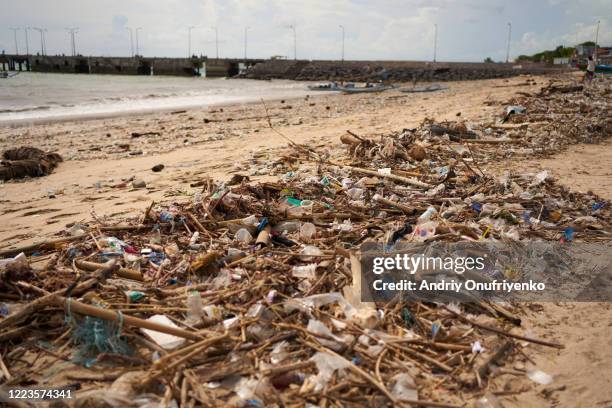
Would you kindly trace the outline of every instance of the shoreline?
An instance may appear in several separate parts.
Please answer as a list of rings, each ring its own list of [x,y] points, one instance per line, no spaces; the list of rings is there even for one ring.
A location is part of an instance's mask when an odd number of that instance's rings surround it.
[[[203,109],[218,108],[259,104],[261,100],[244,99],[242,102],[232,101],[213,103],[201,106],[195,105],[179,105],[171,107],[145,109],[128,111],[124,112],[120,111],[106,113],[58,116],[33,119],[21,119],[4,121],[0,120],[0,128],[6,127],[13,128],[26,127],[38,125],[47,125],[61,123],[75,123],[106,119],[148,116],[159,114],[173,113],[179,111],[183,112],[200,111]],[[276,102],[282,100],[293,100],[303,98],[303,96],[275,97],[264,100],[264,102]]]
[[[130,82],[129,80],[138,78],[115,76],[124,82],[124,86],[134,86],[132,93],[127,100],[121,100],[122,91],[118,88],[108,88],[106,84],[99,84],[102,75],[93,74],[89,77],[78,74],[58,74],[63,77],[71,75],[81,87],[87,87],[87,80],[94,79],[93,90],[85,89],[70,100],[48,102],[43,109],[32,104],[20,106],[0,106],[0,127],[18,127],[65,122],[73,122],[129,116],[165,113],[180,110],[195,110],[256,103],[262,99],[272,102],[276,100],[301,98],[313,93],[306,87],[311,83],[306,81],[291,81],[283,80],[265,81],[242,78],[201,78],[165,77],[157,82]],[[10,95],[11,87],[5,87],[6,95],[0,94],[0,101],[9,101],[11,97],[23,97]],[[63,92],[64,88],[72,86],[69,82],[55,85],[57,92]],[[35,114],[35,117],[7,118],[10,114],[25,114]],[[36,76],[43,75],[59,75],[55,73],[28,73]],[[45,80],[36,84],[37,89],[47,86]],[[101,102],[91,103],[93,96]],[[194,82],[198,83],[192,87],[185,86]],[[144,102],[150,106],[137,107]],[[87,92],[98,92],[88,96]],[[32,98],[28,95],[22,98]],[[168,95],[170,89],[174,90]]]

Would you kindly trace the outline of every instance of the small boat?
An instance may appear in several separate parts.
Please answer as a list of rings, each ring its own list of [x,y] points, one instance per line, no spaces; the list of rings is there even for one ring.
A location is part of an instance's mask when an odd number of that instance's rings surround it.
[[[309,90],[316,91],[337,91],[338,87],[336,83],[330,83],[326,84],[310,85],[307,86]]]
[[[363,87],[349,86],[339,87],[336,89],[345,93],[370,93],[381,92],[393,88],[393,86],[388,85],[384,85],[367,85]]]
[[[612,73],[612,65],[608,65],[601,64],[597,65],[596,64],[596,68],[595,72],[598,73]]]
[[[15,76],[18,75],[19,72],[11,72],[4,71],[0,72],[0,78],[10,78]]]
[[[449,89],[447,88],[449,87],[444,87],[438,84],[434,84],[434,85],[425,86],[399,89],[400,92],[407,93],[415,93],[432,92]]]

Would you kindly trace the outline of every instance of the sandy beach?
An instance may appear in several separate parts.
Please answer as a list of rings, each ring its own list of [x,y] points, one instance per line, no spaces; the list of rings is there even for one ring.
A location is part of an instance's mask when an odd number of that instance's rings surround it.
[[[15,146],[15,142],[59,153],[66,161],[49,177],[19,182],[4,183],[0,188],[0,236],[5,246],[24,241],[36,241],[73,223],[90,218],[93,212],[98,216],[126,216],[141,213],[152,201],[180,199],[197,191],[189,186],[208,176],[228,180],[235,173],[245,174],[255,181],[268,173],[261,165],[250,167],[253,157],[267,157],[273,162],[275,149],[286,147],[287,141],[275,131],[281,132],[295,142],[320,146],[339,146],[339,136],[350,130],[369,138],[405,128],[415,127],[425,119],[453,120],[459,117],[468,122],[497,117],[503,109],[503,102],[509,99],[518,91],[535,91],[548,83],[547,77],[517,77],[512,79],[454,82],[448,84],[451,89],[437,93],[405,94],[395,91],[365,95],[313,94],[303,98],[234,105],[82,121],[68,121],[30,126],[0,127],[0,150]],[[146,181],[147,189],[132,189],[128,179],[133,178]],[[163,172],[155,173],[150,169],[159,163],[165,166]],[[598,182],[594,182],[589,186],[603,186]],[[138,137],[133,133],[149,133]],[[270,130],[268,118],[275,129]],[[527,85],[527,79],[535,80]]]
[[[374,139],[384,134],[416,126],[429,117],[437,121],[462,119],[468,123],[498,118],[510,99],[520,92],[536,92],[553,79],[546,76],[520,76],[515,78],[447,83],[449,90],[435,93],[405,94],[395,91],[366,95],[314,94],[293,99],[267,101],[117,117],[0,128],[0,150],[19,145],[28,145],[61,154],[65,161],[48,177],[0,183],[0,238],[2,248],[42,240],[85,220],[140,216],[153,202],[177,202],[189,200],[207,177],[228,181],[235,174],[247,175],[251,180],[275,179],[274,164],[279,152],[287,146],[288,141],[329,150],[331,154],[340,149],[340,136],[349,130],[365,138]],[[526,353],[536,366],[554,377],[554,383],[548,387],[536,386],[525,379],[512,380],[506,394],[498,396],[504,407],[539,406],[579,407],[612,406],[612,340],[608,334],[612,320],[612,308],[609,304],[589,303],[534,303],[526,308],[522,326],[533,336],[564,343],[566,348],[558,351],[531,344]],[[579,191],[592,191],[607,199],[612,199],[612,140],[598,145],[577,145],[548,158],[510,160],[484,168],[485,172],[499,173],[505,169],[534,172],[546,169],[562,184]],[[144,180],[146,188],[132,188],[132,180]],[[500,373],[496,380],[507,382],[509,374]],[[152,172],[152,166],[164,164],[162,172]]]

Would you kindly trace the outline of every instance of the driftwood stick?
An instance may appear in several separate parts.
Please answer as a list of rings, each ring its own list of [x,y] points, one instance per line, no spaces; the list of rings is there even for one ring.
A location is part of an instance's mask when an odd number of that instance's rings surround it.
[[[489,326],[475,322],[457,313],[445,306],[444,307],[445,309],[460,319],[476,327],[496,333],[505,336],[537,344],[560,349],[566,348],[563,344],[537,339],[532,338],[507,332],[501,329]]]
[[[362,142],[361,140],[349,134],[344,134],[340,136],[340,139],[343,144],[352,145],[350,146],[354,147],[358,145]]]
[[[490,372],[492,364],[497,364],[503,360],[513,348],[514,344],[511,340],[507,340],[500,348],[490,355],[476,368],[478,375],[481,379],[486,379]]]
[[[199,221],[192,212],[188,212],[186,213],[189,218],[194,224],[197,229],[201,232],[208,236],[208,237],[212,239],[212,235],[209,232]]]
[[[107,320],[118,321],[120,318],[117,312],[112,310],[96,307],[57,295],[51,295],[53,299],[51,303],[64,308],[67,312],[69,310],[72,312],[90,316],[98,317]],[[123,316],[122,318],[125,325],[148,329],[173,335],[179,337],[192,340],[199,340],[202,338],[199,334],[176,327],[169,326],[145,320],[131,316]]]
[[[385,205],[396,208],[406,213],[411,214],[415,212],[415,208],[406,205],[401,203],[384,198],[377,194],[372,198],[376,201]]]
[[[341,167],[348,169],[352,171],[360,173],[374,176],[389,179],[398,182],[410,185],[421,188],[428,188],[432,187],[430,184],[422,182],[418,180],[410,178],[400,176],[393,174],[382,174],[375,170],[367,169],[345,165],[341,165]]]
[[[210,346],[229,337],[229,333],[227,332],[223,334],[215,337],[202,340],[199,342],[180,350],[181,353],[189,352],[171,363],[169,363],[171,357],[174,357],[181,354],[173,353],[169,354],[163,357],[165,365],[160,364],[161,359],[156,362],[154,368],[149,373],[146,378],[141,381],[140,387],[145,387],[157,378],[184,363],[196,355],[201,353]]]
[[[10,326],[21,323],[23,321],[33,314],[47,306],[54,304],[54,297],[63,294],[67,289],[62,289],[55,292],[42,296],[29,303],[21,310],[16,313],[11,315],[0,321],[0,333],[2,333]],[[99,279],[98,276],[87,280],[75,286],[70,292],[74,295],[79,295],[93,286],[97,283]],[[103,274],[106,269],[100,269],[96,274]],[[109,268],[113,266],[109,264]]]
[[[48,240],[42,241],[37,242],[32,244],[27,244],[22,246],[0,250],[0,258],[3,258],[13,256],[22,252],[28,254],[36,250],[41,249],[53,248],[55,245],[60,244],[76,241],[84,238],[88,238],[90,236],[86,233],[74,236]]]
[[[12,377],[2,358],[2,354],[0,352],[0,369],[2,372],[5,378],[9,381],[13,378]]]
[[[141,273],[135,270],[126,268],[120,268],[115,271],[116,275],[122,278],[124,278],[139,281],[143,281],[144,279]],[[76,266],[85,270],[94,271],[104,267],[104,264],[101,264],[89,261],[81,260],[75,260]]]

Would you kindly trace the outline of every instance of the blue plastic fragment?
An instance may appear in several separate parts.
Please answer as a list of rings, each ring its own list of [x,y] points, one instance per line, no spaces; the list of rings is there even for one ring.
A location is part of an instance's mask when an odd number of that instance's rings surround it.
[[[162,212],[159,217],[161,222],[172,222],[174,219],[174,215],[168,212]]]
[[[571,227],[567,227],[564,231],[564,236],[565,240],[569,242],[573,241],[574,237],[574,229]]]
[[[257,234],[259,234],[269,223],[268,219],[267,217],[263,217],[260,222],[257,228]]]
[[[471,205],[471,208],[478,213],[480,213],[482,210],[482,204],[481,204],[477,202],[473,202]]]
[[[435,339],[441,327],[439,323],[433,323],[431,329],[431,335],[432,339]]]
[[[531,224],[530,219],[530,212],[525,212],[522,214],[522,218],[525,223],[530,224]]]

